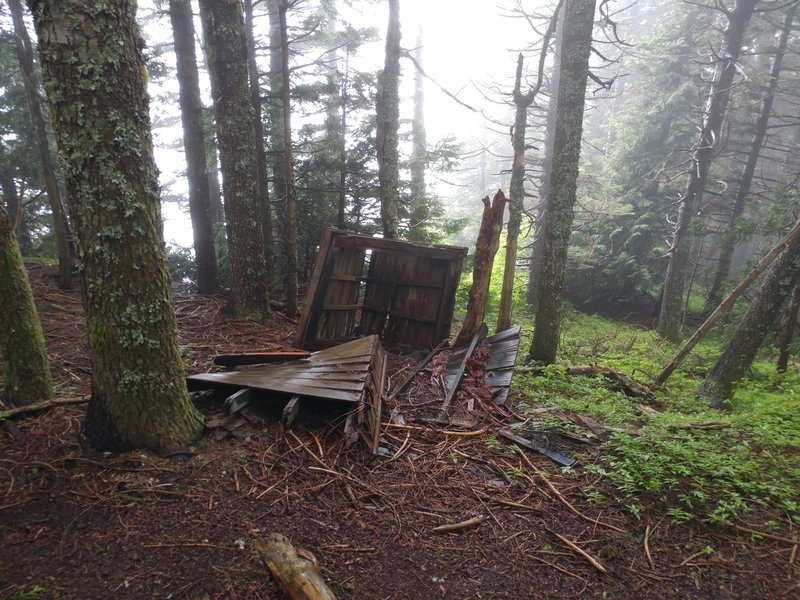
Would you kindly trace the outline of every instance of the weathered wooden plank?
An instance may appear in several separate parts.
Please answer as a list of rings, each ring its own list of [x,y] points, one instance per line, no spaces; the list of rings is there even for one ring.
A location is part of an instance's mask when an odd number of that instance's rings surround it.
[[[520,336],[521,330],[521,326],[514,326],[502,331],[497,333],[487,338],[487,343],[492,344],[503,341]]]
[[[315,311],[313,306],[317,297],[321,295],[320,303],[324,297],[324,293],[320,294],[320,286],[324,272],[328,264],[328,254],[330,249],[333,232],[330,228],[326,228],[323,232],[316,261],[305,299],[296,331],[294,341],[295,347],[304,347],[307,338],[314,339],[316,335],[316,324],[312,327],[310,322],[311,316]]]
[[[377,238],[352,234],[341,234],[337,233],[333,240],[333,245],[342,248],[358,248],[378,250],[401,253],[411,256],[449,260],[465,258],[468,252],[468,248],[440,245],[427,245],[421,243]]]
[[[194,375],[187,378],[193,381],[219,385],[217,386],[248,387],[254,389],[281,393],[285,393],[324,399],[356,403],[360,401],[362,394],[350,391],[332,390],[325,388],[314,388],[303,385],[287,385],[279,381],[266,381],[262,378],[254,377],[248,377],[248,372],[233,372],[231,373],[211,373]]]
[[[486,371],[484,380],[489,387],[506,387],[510,386],[511,381],[513,374],[513,369],[502,369],[504,370]]]

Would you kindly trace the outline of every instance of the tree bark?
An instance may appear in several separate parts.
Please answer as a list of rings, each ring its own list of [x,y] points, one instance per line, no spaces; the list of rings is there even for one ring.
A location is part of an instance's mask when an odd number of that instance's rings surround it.
[[[268,190],[267,159],[264,136],[264,128],[262,120],[262,108],[260,78],[256,56],[256,49],[254,29],[253,0],[244,0],[245,18],[245,31],[247,39],[249,83],[250,95],[254,111],[254,121],[253,125],[256,139],[256,164],[258,191],[258,202],[262,216],[261,221],[264,241],[267,278],[271,285],[275,281],[273,247],[273,236],[272,213]]]
[[[663,385],[689,352],[712,327],[720,317],[732,308],[738,298],[744,293],[751,283],[757,279],[782,252],[800,236],[800,222],[798,222],[753,268],[749,274],[738,284],[690,338],[655,380],[656,385]]]
[[[425,175],[427,156],[427,143],[424,114],[424,78],[419,67],[415,70],[414,85],[414,112],[412,124],[412,153],[409,167],[411,176],[410,189],[411,194],[409,216],[408,239],[412,241],[426,241],[426,233],[429,226],[428,221],[430,214],[430,205],[427,197]],[[418,64],[422,65],[422,51],[423,41],[421,28],[417,36],[415,58]]]
[[[673,342],[680,340],[684,291],[689,265],[690,237],[689,224],[703,195],[711,164],[717,147],[725,112],[736,72],[736,67],[749,21],[758,0],[737,0],[735,8],[727,14],[728,22],[714,77],[707,98],[699,139],[694,149],[685,190],[680,202],[678,215],[672,238],[660,312],[656,329],[661,336]]]
[[[217,138],[222,169],[228,251],[230,260],[231,294],[235,313],[248,318],[265,319],[270,313],[268,294],[263,233],[258,202],[256,144],[255,133],[253,129],[254,113],[249,91],[247,64],[247,51],[241,2],[237,0],[201,0],[200,5],[216,122]]]
[[[196,59],[194,29],[191,0],[170,0],[169,9],[174,41],[179,89],[179,94],[189,190],[189,209],[193,235],[198,291],[202,294],[213,294],[219,290],[219,274],[211,218],[209,185],[205,147],[205,135],[203,123],[203,107],[200,94],[199,79]]]
[[[284,178],[286,187],[286,247],[287,273],[286,282],[287,305],[286,312],[292,319],[298,315],[298,295],[297,224],[296,192],[294,170],[294,163],[291,133],[291,116],[290,93],[288,31],[286,18],[289,1],[283,0],[279,7],[279,21],[281,40],[282,97]]]
[[[747,157],[733,202],[729,219],[722,237],[718,267],[708,295],[706,305],[709,309],[717,305],[721,298],[722,288],[729,276],[733,253],[737,243],[736,227],[744,211],[746,201],[749,196],[752,182],[766,136],[784,57],[798,5],[793,3],[787,10],[770,71],[768,83],[762,97],[759,113],[755,125],[755,130],[750,145]]]
[[[736,383],[745,375],[765,337],[772,329],[782,307],[800,278],[800,236],[795,236],[776,260],[767,273],[757,296],[751,303],[724,350],[696,392],[698,396],[705,399],[712,408],[722,409],[728,407]]]
[[[59,266],[58,287],[67,291],[71,288],[73,257],[73,250],[71,246],[69,227],[49,140],[40,92],[40,82],[34,68],[33,49],[23,18],[23,10],[20,0],[9,0],[8,4],[13,20],[16,44],[16,50],[22,75],[34,134],[41,165],[42,174],[49,205],[51,209]]]
[[[54,397],[54,389],[42,330],[28,278],[8,213],[0,206],[0,301],[3,307],[0,311],[0,359],[3,365],[3,400],[11,405],[26,405],[41,401],[51,401]]]
[[[20,251],[23,256],[28,255],[32,252],[32,242],[26,221],[24,206],[22,200],[19,196],[11,169],[6,166],[4,161],[2,168],[0,166],[0,189],[4,198],[9,215],[11,226],[15,233]],[[4,156],[5,151],[1,140],[0,143],[0,157]]]
[[[503,221],[503,214],[507,200],[502,191],[498,190],[490,203],[488,196],[482,199],[484,207],[480,228],[477,240],[474,261],[472,285],[470,289],[467,308],[463,326],[456,339],[454,346],[467,345],[483,322],[486,310],[494,258],[499,247]]]
[[[382,228],[384,237],[388,239],[397,238],[399,233],[399,175],[398,140],[399,123],[400,33],[399,0],[388,0],[389,8],[389,19],[385,49],[385,59],[384,68],[378,77],[378,97],[376,103],[377,125],[376,139],[380,194]]]
[[[542,229],[542,253],[534,334],[529,355],[530,359],[549,364],[555,361],[560,335],[562,315],[561,308],[568,245],[574,213],[573,209],[576,198],[578,170],[581,145],[582,125],[595,6],[595,0],[566,0],[564,4],[564,29],[560,55],[561,61],[553,155],[553,165],[559,165],[551,170],[546,212]]]
[[[777,363],[777,371],[784,374],[787,370],[790,353],[789,348],[795,333],[797,324],[798,314],[800,314],[800,285],[795,285],[791,300],[787,312],[786,322],[781,332],[778,342],[779,355]]]
[[[547,208],[547,199],[550,187],[550,181],[553,163],[553,152],[555,133],[558,98],[558,89],[560,81],[560,59],[564,28],[563,4],[553,17],[557,19],[555,39],[555,53],[550,84],[544,143],[543,147],[542,174],[538,194],[538,203],[533,224],[533,241],[531,245],[528,282],[526,293],[526,300],[534,314],[538,308],[538,302],[539,294],[538,285],[541,275],[542,239],[542,225]]]
[[[135,4],[126,0],[80,3],[51,0],[31,0],[47,97],[62,162],[71,217],[77,236],[83,299],[92,367],[92,392],[86,419],[86,433],[98,449],[122,451],[140,447],[160,451],[191,443],[202,431],[202,419],[189,402],[177,337],[163,237],[159,195],[151,137],[142,42],[136,22]]]
[[[283,68],[282,35],[279,15],[281,0],[270,0],[269,16],[270,34],[269,112],[269,124],[270,154],[272,158],[272,202],[275,206],[277,223],[276,230],[280,232],[286,231],[285,215],[286,193],[283,122],[283,91],[284,83],[282,77]],[[278,241],[282,248],[281,254],[285,254],[285,239],[281,238]]]

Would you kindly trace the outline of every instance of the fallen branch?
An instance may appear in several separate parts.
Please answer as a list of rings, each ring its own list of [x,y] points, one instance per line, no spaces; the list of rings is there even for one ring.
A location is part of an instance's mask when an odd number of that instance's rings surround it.
[[[433,532],[438,533],[457,531],[482,523],[487,518],[483,515],[482,515],[457,523],[442,525],[433,528]]]
[[[326,584],[314,562],[298,555],[296,550],[286,537],[278,533],[271,533],[265,541],[258,538],[255,542],[256,551],[272,573],[282,588],[292,600],[336,600],[335,596]]]
[[[602,573],[607,573],[606,568],[598,561],[588,553],[567,538],[555,532],[550,532],[570,548],[588,561],[595,568]]]
[[[0,409],[0,421],[4,419],[11,419],[31,413],[45,411],[59,406],[81,404],[89,401],[89,396],[78,398],[66,398],[47,401],[43,401],[2,411]]]
[[[793,539],[772,534],[741,526],[732,523],[732,527],[740,531],[763,537],[763,538],[784,543],[792,546],[800,544],[800,539]]]
[[[591,524],[598,526],[602,526],[620,533],[626,533],[625,531],[615,526],[598,520],[592,519],[588,517],[576,509],[560,492],[549,480],[544,472],[535,466],[532,462],[522,451],[518,453],[524,460],[536,473],[544,482],[550,491],[555,495],[558,500],[574,514],[581,519]]]

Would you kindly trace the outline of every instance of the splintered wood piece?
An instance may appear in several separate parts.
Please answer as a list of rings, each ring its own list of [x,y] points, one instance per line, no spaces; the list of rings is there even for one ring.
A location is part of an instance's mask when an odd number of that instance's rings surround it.
[[[250,402],[251,398],[251,392],[249,388],[244,388],[234,393],[226,399],[223,406],[228,414],[232,415],[238,412]]]
[[[282,414],[282,421],[286,427],[291,426],[299,411],[300,405],[300,396],[293,396],[286,405]]]
[[[488,196],[482,199],[484,206],[480,228],[476,243],[473,272],[473,281],[470,289],[467,308],[463,326],[456,339],[454,346],[464,345],[476,332],[484,320],[486,311],[494,256],[499,248],[505,206],[507,199],[502,191],[498,190],[490,203]]]
[[[336,597],[327,585],[315,563],[305,557],[299,556],[298,552],[286,537],[278,533],[270,533],[266,540],[256,539],[255,544],[256,551],[291,600],[336,600]]]

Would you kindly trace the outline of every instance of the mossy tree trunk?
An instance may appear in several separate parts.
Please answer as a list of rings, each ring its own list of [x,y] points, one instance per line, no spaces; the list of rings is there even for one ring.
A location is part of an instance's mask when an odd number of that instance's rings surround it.
[[[377,124],[376,139],[382,226],[384,237],[390,239],[398,238],[399,229],[399,160],[398,155],[400,54],[400,45],[401,35],[400,31],[399,0],[388,0],[389,8],[389,18],[385,48],[385,65],[378,77],[378,94],[376,104]]]
[[[656,329],[663,338],[674,342],[680,339],[685,286],[690,270],[689,255],[691,247],[690,223],[702,198],[713,158],[719,147],[719,140],[725,113],[737,68],[737,64],[749,21],[758,0],[738,0],[734,9],[726,13],[728,22],[721,51],[715,54],[718,61],[703,111],[702,127],[692,155],[685,190],[680,200],[678,215],[672,237],[659,317]]]
[[[198,289],[201,294],[213,294],[219,290],[219,276],[211,217],[209,183],[206,170],[205,135],[203,121],[203,108],[200,92],[195,47],[194,27],[191,0],[170,0],[169,9],[173,33],[179,88],[179,95],[189,189],[189,209],[192,226]]]
[[[54,390],[41,326],[36,310],[31,288],[8,213],[0,206],[0,305],[0,358],[3,364],[3,400],[12,405],[24,405],[54,398]]]
[[[58,287],[69,291],[71,286],[73,259],[69,227],[48,136],[44,112],[42,107],[43,101],[40,95],[40,82],[34,67],[33,48],[24,21],[21,0],[7,0],[13,20],[17,54],[22,75],[35,139],[40,161],[42,175],[53,221],[53,229],[56,245],[59,266]]]
[[[136,22],[135,3],[125,0],[66,2],[59,0],[30,0],[38,37],[46,93],[62,162],[70,213],[77,237],[77,249],[92,368],[92,393],[86,420],[86,433],[96,448],[118,451],[140,448],[162,451],[192,442],[202,430],[202,419],[189,402],[178,344],[163,237],[159,195],[151,137],[142,42]]]
[[[757,295],[748,308],[744,316],[734,331],[725,349],[707,375],[697,391],[698,396],[705,399],[712,408],[726,408],[732,395],[736,383],[745,375],[766,335],[771,332],[779,319],[780,311],[800,278],[800,236],[796,236],[771,266]]]
[[[538,283],[538,306],[536,312],[534,333],[529,358],[549,365],[555,361],[560,335],[562,316],[561,308],[568,246],[574,214],[581,143],[583,113],[595,8],[595,0],[566,0],[563,9],[564,27],[560,53],[560,70],[553,152],[553,160],[547,199],[547,207],[541,232],[542,240],[540,276]]]
[[[202,16],[205,46],[214,103],[217,137],[222,170],[228,251],[230,260],[231,293],[235,312],[242,316],[263,320],[270,314],[262,221],[259,207],[255,132],[253,128],[254,112],[250,96],[247,60],[247,50],[242,7],[240,0],[200,0],[200,11]]]

